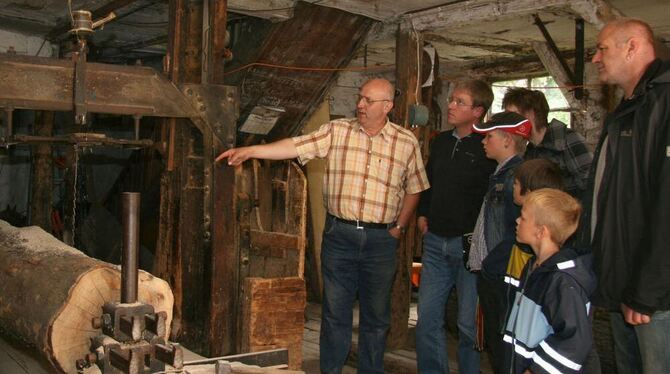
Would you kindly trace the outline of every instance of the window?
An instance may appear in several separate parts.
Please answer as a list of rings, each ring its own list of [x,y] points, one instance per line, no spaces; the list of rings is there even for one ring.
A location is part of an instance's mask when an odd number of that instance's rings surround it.
[[[550,110],[548,117],[548,122],[555,118],[571,127],[571,110],[567,101],[559,88],[555,88],[559,86],[551,76],[543,76],[545,77],[527,78],[525,79],[497,82],[493,84],[494,101],[491,108],[492,113],[502,112],[502,100],[506,91],[510,87],[524,87],[543,92],[548,102]]]

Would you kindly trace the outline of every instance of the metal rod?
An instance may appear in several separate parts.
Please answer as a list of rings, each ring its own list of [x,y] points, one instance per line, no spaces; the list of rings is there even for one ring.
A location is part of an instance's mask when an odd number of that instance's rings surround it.
[[[137,141],[139,140],[140,128],[140,121],[142,117],[139,115],[133,115],[134,122],[134,126],[135,136],[134,140]]]
[[[122,278],[121,303],[133,303],[137,301],[138,285],[138,275],[139,221],[140,193],[134,192],[122,192],[123,218],[123,240],[122,263]]]

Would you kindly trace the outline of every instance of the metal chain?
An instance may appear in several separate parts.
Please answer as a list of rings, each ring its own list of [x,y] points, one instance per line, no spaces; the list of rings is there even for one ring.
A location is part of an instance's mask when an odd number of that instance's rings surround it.
[[[75,243],[76,219],[77,190],[77,186],[79,157],[79,148],[77,143],[75,143],[73,149],[74,147],[74,171],[73,186],[72,209],[72,220],[71,218],[72,225],[71,230],[72,230],[71,234],[72,240],[72,246],[76,248]]]

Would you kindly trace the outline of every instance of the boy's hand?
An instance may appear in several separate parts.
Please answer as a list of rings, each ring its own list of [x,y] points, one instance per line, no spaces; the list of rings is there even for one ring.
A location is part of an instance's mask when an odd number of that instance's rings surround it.
[[[650,316],[636,311],[632,309],[626,305],[622,303],[621,308],[624,318],[626,322],[632,325],[637,325],[646,324],[650,322]]]

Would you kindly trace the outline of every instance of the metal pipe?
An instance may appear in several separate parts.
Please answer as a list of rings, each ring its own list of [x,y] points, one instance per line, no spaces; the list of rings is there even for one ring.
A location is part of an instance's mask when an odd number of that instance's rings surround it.
[[[139,219],[140,193],[134,192],[124,192],[122,195],[123,217],[123,239],[122,262],[122,268],[121,303],[133,303],[137,301],[138,285],[138,265],[139,231]]]
[[[137,115],[133,115],[134,122],[134,126],[135,136],[134,140],[137,141],[139,140],[140,128],[140,121],[142,117],[143,116]]]

